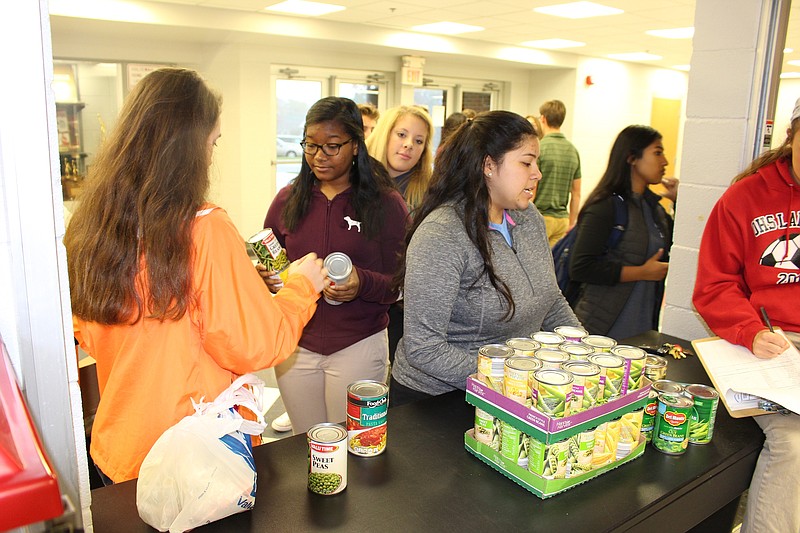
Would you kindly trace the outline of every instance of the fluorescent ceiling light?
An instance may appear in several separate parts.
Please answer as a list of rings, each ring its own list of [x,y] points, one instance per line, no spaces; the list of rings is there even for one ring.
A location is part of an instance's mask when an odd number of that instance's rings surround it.
[[[788,47],[783,50],[784,54],[788,54],[794,52],[794,49]]]
[[[796,66],[800,66],[800,60],[791,60],[787,62],[790,65]]]
[[[638,61],[659,60],[663,57],[645,52],[631,52],[633,53],[628,53],[610,54],[606,56],[613,59],[625,61]]]
[[[534,40],[520,43],[520,45],[534,48],[551,49],[559,49],[585,46],[587,43],[563,39],[554,38],[550,39]]]
[[[785,73],[782,73],[780,76],[781,79],[800,79],[800,72],[789,72]]]
[[[677,70],[686,71],[690,71],[690,65],[686,64],[682,65],[673,65],[672,68]]]
[[[623,10],[602,5],[586,1],[579,1],[568,3],[534,8],[533,11],[539,13],[566,18],[576,19],[612,15],[624,13]]]
[[[440,22],[414,26],[411,29],[415,31],[450,35],[472,32],[483,31],[485,28],[478,26],[464,24],[445,21]]]
[[[693,37],[694,33],[694,27],[685,27],[683,28],[662,29],[656,30],[647,30],[645,33],[652,36],[671,39],[689,39]]]
[[[305,0],[286,0],[286,1],[266,7],[264,11],[271,11],[290,14],[308,16],[319,16],[344,10],[344,6],[323,3]]]

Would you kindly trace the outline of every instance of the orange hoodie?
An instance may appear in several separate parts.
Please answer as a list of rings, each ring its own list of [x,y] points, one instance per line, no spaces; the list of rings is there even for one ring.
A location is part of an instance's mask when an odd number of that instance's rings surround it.
[[[308,279],[301,275],[291,275],[278,295],[272,297],[248,257],[243,240],[225,211],[207,204],[197,215],[193,229],[194,258],[193,285],[198,303],[178,320],[143,319],[132,325],[108,326],[73,318],[75,335],[83,349],[96,359],[99,389],[101,396],[92,431],[91,456],[100,469],[115,482],[136,478],[143,460],[153,444],[163,432],[193,411],[190,398],[212,400],[232,383],[236,376],[276,365],[288,357],[296,347],[305,325],[314,313],[318,296]]]

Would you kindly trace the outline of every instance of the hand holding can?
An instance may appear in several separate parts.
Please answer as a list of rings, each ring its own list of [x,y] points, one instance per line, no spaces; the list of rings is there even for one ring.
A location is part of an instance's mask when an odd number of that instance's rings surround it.
[[[324,298],[327,303],[331,305],[339,305],[344,302],[353,300],[357,295],[360,283],[356,272],[353,267],[351,259],[345,254],[341,252],[333,252],[326,257],[323,265],[327,268],[330,284],[323,289]]]

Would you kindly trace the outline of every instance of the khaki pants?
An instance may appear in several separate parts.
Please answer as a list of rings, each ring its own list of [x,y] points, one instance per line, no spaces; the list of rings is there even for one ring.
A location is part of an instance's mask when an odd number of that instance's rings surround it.
[[[569,227],[569,218],[557,218],[549,216],[543,216],[545,222],[548,240],[551,248],[565,235]]]
[[[313,425],[324,422],[344,423],[346,419],[347,387],[352,383],[359,380],[373,380],[385,382],[387,378],[388,358],[388,340],[386,329],[379,332],[335,353],[325,356],[300,347],[286,360],[275,367],[276,378],[283,402],[292,424],[294,435],[306,433]]]

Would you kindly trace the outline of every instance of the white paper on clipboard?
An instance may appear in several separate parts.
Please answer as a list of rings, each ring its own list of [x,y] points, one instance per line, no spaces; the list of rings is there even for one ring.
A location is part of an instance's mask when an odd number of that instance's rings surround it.
[[[761,398],[774,402],[796,413],[800,413],[800,352],[791,342],[785,352],[773,359],[760,359],[754,356],[752,352],[744,347],[732,344],[720,338],[712,338],[693,342],[694,347],[721,395],[724,395],[725,403],[732,415],[736,411],[756,409]],[[785,336],[782,331],[776,329],[777,333]]]

